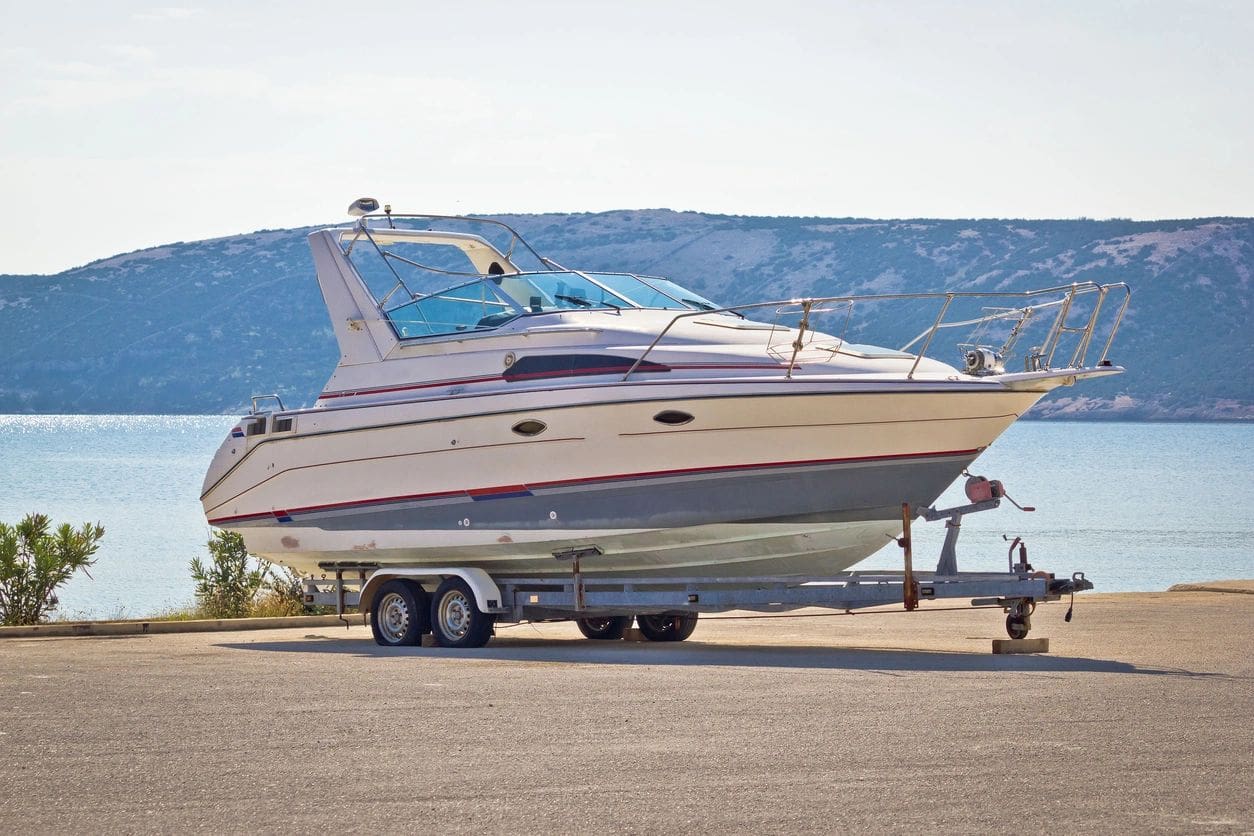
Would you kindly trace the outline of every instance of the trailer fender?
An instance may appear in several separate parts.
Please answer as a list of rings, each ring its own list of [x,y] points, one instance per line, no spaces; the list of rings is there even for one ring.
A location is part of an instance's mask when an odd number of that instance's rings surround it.
[[[434,592],[441,581],[449,577],[459,577],[467,583],[474,595],[478,608],[485,613],[505,613],[510,609],[503,605],[501,590],[488,574],[482,569],[461,567],[435,567],[429,568],[383,567],[372,573],[360,591],[359,609],[363,614],[370,611],[376,591],[388,580],[401,578],[415,581],[424,585],[429,593]]]

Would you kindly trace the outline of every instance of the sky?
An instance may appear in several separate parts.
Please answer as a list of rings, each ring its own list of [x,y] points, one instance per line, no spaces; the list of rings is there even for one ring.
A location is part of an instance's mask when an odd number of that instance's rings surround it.
[[[553,2],[367,3],[279,2],[0,2],[0,273],[51,273],[138,248],[274,228],[339,223],[353,198],[371,195],[401,211],[448,213],[580,211],[659,207],[727,214],[894,218],[1182,218],[1254,214],[1254,2],[1012,2],[791,2]]]

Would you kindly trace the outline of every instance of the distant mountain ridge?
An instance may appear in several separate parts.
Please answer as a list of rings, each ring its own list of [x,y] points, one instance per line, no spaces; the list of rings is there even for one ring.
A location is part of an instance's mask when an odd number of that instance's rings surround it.
[[[1249,324],[1254,248],[1254,218],[1220,218],[1172,221],[1084,220],[882,220],[727,216],[665,210],[627,210],[600,213],[494,216],[516,227],[539,251],[571,267],[666,275],[726,305],[773,298],[913,291],[1022,289],[1090,280],[1128,282],[1134,301],[1111,354],[1129,373],[1054,393],[1032,410],[1032,416],[1174,420],[1254,418],[1254,341]],[[337,349],[316,282],[305,239],[310,228],[268,231],[134,251],[51,276],[0,275],[0,413],[214,413],[242,411],[252,394],[278,392],[288,406],[312,403],[336,363]]]

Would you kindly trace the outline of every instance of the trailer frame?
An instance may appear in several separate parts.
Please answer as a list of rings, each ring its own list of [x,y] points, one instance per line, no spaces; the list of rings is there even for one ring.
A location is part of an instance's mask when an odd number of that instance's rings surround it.
[[[575,620],[584,625],[588,620],[662,618],[694,620],[699,614],[738,610],[775,614],[809,606],[846,612],[901,603],[907,611],[917,609],[920,601],[969,599],[972,607],[999,607],[1007,613],[1006,630],[1012,639],[1026,638],[1036,604],[1094,588],[1081,571],[1061,578],[1033,568],[1019,537],[1011,543],[1007,572],[958,572],[956,545],[963,515],[997,508],[1005,495],[1000,483],[993,483],[993,494],[970,504],[948,509],[927,508],[921,515],[928,520],[946,519],[947,536],[935,572],[913,571],[909,505],[902,505],[903,536],[897,541],[903,552],[903,571],[850,571],[821,576],[681,577],[598,573],[594,565],[602,550],[592,543],[554,553],[555,560],[571,564],[569,573],[521,576],[490,573],[478,567],[382,565],[364,560],[321,563],[322,577],[303,579],[305,604],[335,606],[342,620],[348,607],[359,606],[364,624],[369,614],[377,625],[380,593],[392,589],[390,605],[412,608],[415,624],[403,641],[391,642],[374,633],[380,643],[409,643],[429,630],[436,633],[438,643],[450,646],[478,646],[452,643],[440,630],[437,605],[430,593],[461,595],[460,615],[506,622]],[[989,480],[971,476],[971,482],[985,488]],[[485,643],[492,629],[477,630]]]

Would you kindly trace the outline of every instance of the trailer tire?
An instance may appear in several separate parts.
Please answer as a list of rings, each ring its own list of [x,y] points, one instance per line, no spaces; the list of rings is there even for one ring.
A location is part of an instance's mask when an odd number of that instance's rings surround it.
[[[642,635],[649,641],[662,642],[676,642],[685,640],[690,637],[695,629],[699,617],[696,613],[681,615],[640,615],[636,616],[637,625]]]
[[[494,616],[479,609],[470,586],[460,577],[449,577],[441,583],[431,601],[430,624],[435,641],[439,646],[449,648],[476,648],[484,646],[492,636]]]
[[[428,631],[427,616],[429,606],[426,593],[419,584],[401,579],[394,579],[383,584],[375,595],[371,611],[371,629],[376,643],[382,646],[407,646],[420,645],[422,635]]]
[[[610,617],[576,619],[576,624],[581,633],[588,639],[597,640],[615,640],[622,639],[626,630],[631,624],[632,616],[612,616]]]

